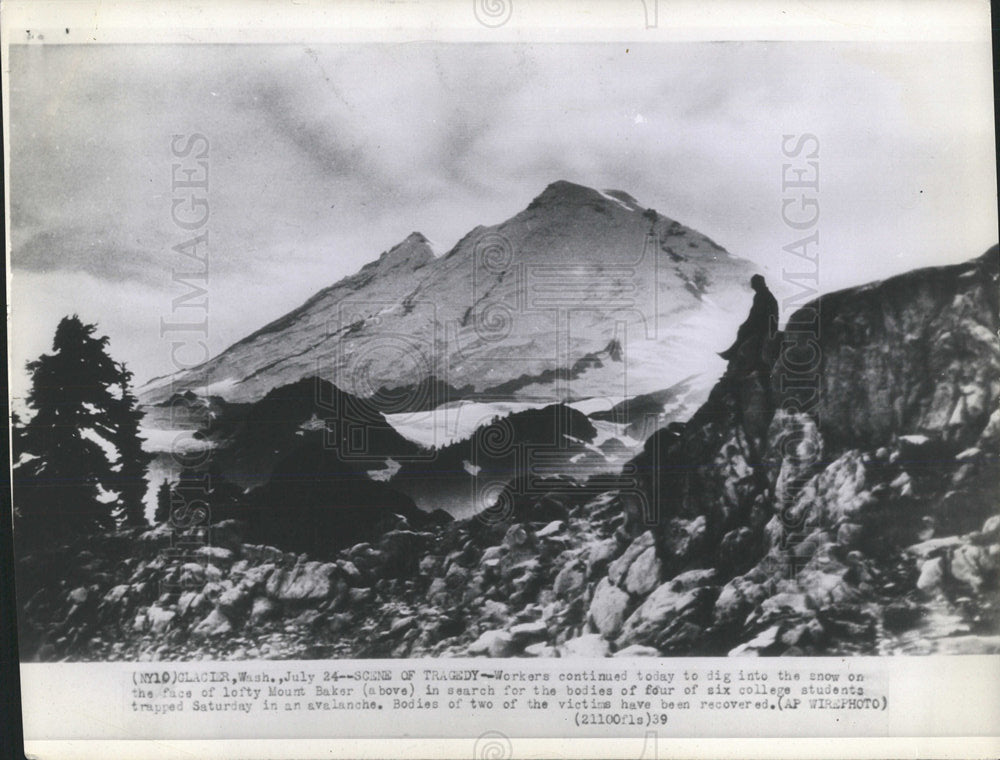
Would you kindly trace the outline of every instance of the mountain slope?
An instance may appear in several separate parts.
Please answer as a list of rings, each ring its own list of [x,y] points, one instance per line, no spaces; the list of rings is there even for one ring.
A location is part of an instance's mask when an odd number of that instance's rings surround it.
[[[996,302],[1000,263],[996,249],[963,265],[915,272],[820,298],[793,315],[788,329],[773,339],[771,368],[729,366],[693,417],[651,435],[642,454],[615,477],[574,484],[556,476],[511,483],[508,509],[491,509],[465,521],[431,520],[401,497],[380,515],[336,512],[357,496],[342,488],[339,464],[303,461],[297,451],[275,470],[288,473],[301,464],[327,475],[289,498],[283,481],[263,493],[263,504],[308,503],[309,548],[259,546],[262,540],[287,540],[276,521],[249,540],[236,523],[217,524],[197,563],[166,552],[183,533],[167,526],[92,536],[74,546],[47,545],[19,558],[20,640],[25,659],[269,659],[448,656],[646,656],[699,655],[997,654],[1000,650],[1000,518],[996,493],[1000,467],[1000,318]],[[887,389],[904,403],[883,418],[871,416]],[[580,418],[572,429],[577,440],[590,440],[598,427]],[[477,448],[493,449],[508,436],[482,430]],[[554,427],[542,412],[526,416],[538,434]],[[803,350],[811,338],[825,360],[808,365]],[[373,536],[358,537],[356,518],[367,516]],[[812,379],[812,385],[790,384],[796,372]],[[805,331],[818,313],[821,330]],[[453,463],[465,455],[456,444]]]
[[[425,398],[449,387],[462,388],[462,396],[486,394],[551,402],[596,395],[620,398],[661,389],[691,375],[717,374],[716,332],[738,323],[746,302],[745,284],[753,270],[747,262],[731,256],[705,236],[642,206],[625,193],[599,191],[566,182],[555,182],[524,210],[496,227],[475,227],[446,254],[436,259],[426,239],[416,232],[355,274],[317,293],[299,308],[253,333],[197,368],[148,383],[140,392],[144,403],[158,403],[174,392],[219,393],[231,401],[256,401],[273,388],[316,374],[355,396],[372,398],[385,414],[433,406],[453,398]],[[613,358],[590,362],[616,340],[621,349]]]

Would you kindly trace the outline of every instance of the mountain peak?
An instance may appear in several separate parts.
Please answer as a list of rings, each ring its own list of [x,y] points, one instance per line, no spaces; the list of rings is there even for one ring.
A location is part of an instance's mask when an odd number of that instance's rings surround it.
[[[408,264],[415,268],[425,265],[436,257],[428,239],[420,232],[414,231],[399,243],[381,254],[378,263],[380,267]]]
[[[643,207],[630,195],[624,191],[611,189],[601,190],[564,180],[558,180],[548,185],[543,192],[534,199],[528,207],[530,209],[560,205],[578,205],[600,203],[616,205],[630,211],[642,211]]]
[[[558,180],[549,184],[532,202],[530,207],[561,202],[578,202],[592,200],[596,197],[601,197],[601,193],[595,189],[564,180]]]

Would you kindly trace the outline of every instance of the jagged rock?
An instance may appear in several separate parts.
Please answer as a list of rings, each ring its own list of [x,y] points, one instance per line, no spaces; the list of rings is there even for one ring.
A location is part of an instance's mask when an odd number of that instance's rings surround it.
[[[486,654],[494,658],[511,656],[514,652],[513,639],[510,633],[500,630],[491,630],[484,633],[466,649],[469,655],[479,655]]]
[[[210,560],[216,563],[230,563],[234,561],[235,555],[232,550],[223,546],[218,546],[208,545],[198,547],[193,553],[197,556],[205,558],[205,560]]]
[[[524,650],[524,655],[531,657],[554,657],[558,656],[558,649],[544,642],[538,642],[527,646]]]
[[[205,580],[205,565],[193,562],[184,563],[180,568],[180,574],[177,580],[178,584],[183,587],[190,588],[202,585]]]
[[[979,592],[984,585],[994,582],[1000,565],[997,555],[992,553],[985,547],[971,544],[965,544],[958,547],[952,552],[950,560],[950,572],[952,577],[971,586],[974,592]]]
[[[533,642],[547,637],[548,633],[548,626],[542,621],[535,621],[515,625],[510,628],[510,633],[514,647],[518,648],[530,642]]]
[[[456,590],[464,588],[467,584],[471,575],[468,570],[459,564],[452,564],[448,569],[444,577],[445,586],[449,589]]]
[[[987,423],[983,429],[977,443],[977,447],[986,450],[996,452],[1000,447],[1000,409],[995,409],[990,416]]]
[[[232,632],[233,628],[229,619],[219,610],[215,609],[192,629],[192,634],[199,636],[212,637],[226,635]]]
[[[984,538],[988,540],[996,540],[1000,539],[1000,515],[994,515],[986,519],[980,531]]]
[[[612,537],[594,543],[589,546],[587,550],[587,562],[589,570],[589,577],[594,578],[604,574],[610,563],[615,557],[618,551],[618,541]]]
[[[728,573],[738,573],[746,571],[755,563],[753,533],[749,528],[744,526],[728,532],[721,539],[717,553],[717,563],[721,571]]]
[[[566,564],[556,576],[553,586],[554,593],[560,598],[568,600],[579,594],[586,585],[586,565],[581,559]]]
[[[825,635],[825,631],[821,623],[815,618],[811,618],[784,631],[780,636],[780,641],[783,645],[800,649],[821,644]]]
[[[713,589],[706,587],[695,588],[688,591],[677,591],[675,586],[668,582],[656,589],[624,623],[621,632],[616,641],[619,648],[635,643],[650,644],[657,641],[668,623],[672,625],[685,622],[698,623],[704,622],[716,595]]]
[[[348,589],[347,599],[352,606],[367,603],[371,601],[375,598],[375,593],[373,589],[369,587],[353,587]]]
[[[762,614],[771,613],[784,613],[789,612],[795,614],[804,615],[810,613],[811,609],[809,597],[803,593],[797,593],[783,592],[767,598],[760,604]]]
[[[196,599],[202,598],[197,592],[191,591],[185,591],[180,594],[177,601],[176,607],[177,615],[183,618],[187,616],[189,612],[195,612],[192,606]]]
[[[634,540],[622,555],[608,566],[608,576],[614,585],[620,585],[633,562],[643,553],[655,545],[655,537],[651,531],[646,531]]]
[[[670,520],[661,536],[661,553],[667,570],[677,571],[682,569],[697,559],[704,548],[706,537],[707,521],[704,515],[700,515],[694,519],[689,521],[678,519]]]
[[[509,607],[506,603],[489,599],[483,602],[480,614],[482,620],[490,622],[502,623],[509,619],[510,615]]]
[[[955,461],[965,463],[974,462],[980,458],[983,452],[977,447],[971,447],[959,452],[955,457]]]
[[[713,613],[713,622],[720,626],[729,626],[743,622],[749,612],[769,594],[764,586],[746,576],[738,576],[730,581],[721,591],[716,601]]]
[[[890,487],[900,490],[911,483],[912,479],[907,472],[904,472],[899,475],[890,483]]]
[[[490,546],[485,549],[480,557],[480,565],[491,562],[498,562],[504,555],[505,551],[505,547],[499,546]]]
[[[537,538],[548,538],[559,534],[565,527],[565,522],[561,520],[553,520],[535,533]]]
[[[152,606],[146,609],[146,618],[148,621],[150,631],[155,634],[160,634],[164,632],[174,620],[177,614],[175,611],[163,609],[157,606]]]
[[[503,545],[512,549],[519,548],[531,543],[531,534],[527,528],[520,524],[513,524],[507,531],[503,539]]]
[[[837,529],[836,544],[846,547],[852,547],[857,545],[864,536],[864,529],[860,524],[852,522],[842,522]]]
[[[638,596],[642,596],[647,594],[659,585],[661,570],[661,563],[657,555],[655,547],[651,547],[640,554],[629,567],[624,580],[624,587],[630,593]]]
[[[277,600],[284,601],[321,600],[332,595],[334,588],[334,580],[337,569],[336,564],[311,561],[297,563],[290,569],[281,568],[274,571],[267,580],[266,587],[268,595]]]
[[[944,565],[944,560],[941,556],[928,560],[922,565],[918,579],[916,583],[917,588],[928,594],[933,594],[940,590],[941,585],[945,578]]]
[[[558,647],[561,657],[588,658],[607,657],[610,653],[610,647],[607,641],[601,636],[597,634],[584,634],[584,635],[568,640]]]
[[[926,559],[934,554],[940,554],[945,550],[957,548],[962,545],[963,539],[959,536],[948,536],[930,539],[908,547],[906,551],[920,560]]]
[[[742,644],[731,650],[728,654],[730,656],[754,656],[766,652],[778,643],[778,637],[781,630],[781,625],[774,625],[760,633],[749,641]]]
[[[803,484],[808,481],[823,458],[824,448],[822,438],[815,420],[803,413],[792,413],[779,409],[775,413],[768,436],[774,451],[773,455],[781,462],[774,488],[774,499],[779,511],[790,505],[797,496]]]
[[[341,559],[336,562],[338,568],[345,579],[352,585],[357,586],[363,584],[362,574],[354,563],[348,560]]]
[[[612,656],[616,658],[645,657],[660,657],[661,653],[656,648],[637,644],[628,646],[615,652]]]
[[[444,578],[438,577],[432,580],[427,590],[426,595],[429,602],[440,606],[445,606],[448,602],[448,588],[445,582]]]
[[[620,630],[625,617],[625,613],[629,602],[629,595],[612,584],[608,578],[603,578],[595,590],[588,614],[590,620],[600,634],[609,639],[615,638]]]
[[[256,626],[267,620],[274,618],[277,615],[279,608],[272,600],[264,596],[253,599],[249,620],[252,625]]]
[[[875,501],[875,497],[867,487],[867,471],[864,454],[857,450],[849,450],[811,479],[800,491],[793,505],[783,517],[784,523],[796,526],[796,530],[830,526],[852,519]]]
[[[249,588],[241,583],[233,588],[229,589],[221,594],[217,602],[220,609],[229,617],[235,617],[241,615],[249,606],[251,602],[251,592]]]
[[[252,562],[271,563],[277,566],[289,564],[293,564],[296,560],[296,555],[285,552],[272,546],[262,545],[244,544],[241,548],[241,552],[244,558]]]

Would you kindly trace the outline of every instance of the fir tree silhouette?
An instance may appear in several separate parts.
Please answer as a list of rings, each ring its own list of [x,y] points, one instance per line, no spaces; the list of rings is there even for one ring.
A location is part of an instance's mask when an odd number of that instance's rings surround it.
[[[161,524],[168,522],[170,518],[171,504],[172,494],[173,488],[171,483],[168,479],[164,478],[157,490],[157,496],[156,507],[154,515],[154,523]]]
[[[83,534],[114,528],[118,517],[132,525],[142,518],[141,496],[145,489],[145,470],[149,460],[137,431],[140,413],[129,387],[131,373],[112,359],[107,352],[108,336],[95,337],[96,325],[84,323],[75,315],[61,319],[53,338],[52,351],[27,364],[32,386],[26,400],[33,413],[20,434],[20,454],[14,468],[14,504],[20,536],[29,541]]]
[[[118,364],[119,373],[117,385],[118,396],[107,410],[111,425],[109,436],[118,453],[117,473],[119,500],[119,516],[125,525],[132,527],[147,525],[143,501],[148,485],[145,475],[152,456],[142,449],[144,439],[139,436],[139,427],[143,414],[137,407],[137,398],[132,394],[130,386],[133,375],[123,364]]]

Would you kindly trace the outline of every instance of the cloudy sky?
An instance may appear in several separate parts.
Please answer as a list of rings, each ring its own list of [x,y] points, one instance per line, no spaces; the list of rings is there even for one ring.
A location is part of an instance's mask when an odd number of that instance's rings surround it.
[[[797,237],[781,220],[782,134],[814,133],[820,141],[820,287],[828,291],[924,265],[969,259],[997,241],[990,48],[951,44],[737,43],[486,45],[424,44],[350,46],[203,45],[13,45],[9,81],[13,393],[24,392],[23,363],[45,350],[60,316],[75,312],[111,337],[112,354],[130,364],[139,382],[172,370],[169,340],[159,338],[159,321],[182,290],[170,276],[186,263],[170,249],[186,237],[171,221],[171,136],[199,132],[209,137],[210,347],[214,354],[419,229],[444,252],[476,224],[495,224],[520,210],[556,179],[627,191],[642,203],[705,233],[735,254],[754,260],[780,288],[781,267],[792,264],[781,249]]]

